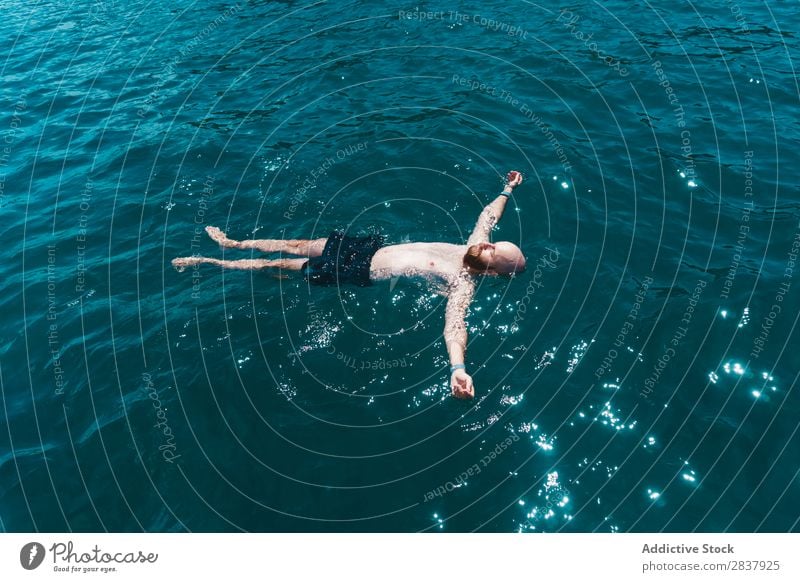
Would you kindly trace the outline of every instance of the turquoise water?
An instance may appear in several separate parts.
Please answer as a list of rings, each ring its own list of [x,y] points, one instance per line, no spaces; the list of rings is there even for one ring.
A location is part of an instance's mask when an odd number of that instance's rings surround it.
[[[0,345],[0,531],[488,531],[497,532],[781,531],[798,530],[798,310],[800,226],[797,14],[791,3],[735,2],[546,5],[497,2],[412,6],[399,3],[155,2],[5,2],[3,6],[2,113],[0,117],[0,226],[6,249],[0,280],[3,323]],[[235,238],[318,238],[336,227],[385,234],[389,241],[463,241],[511,168],[526,176],[494,237],[521,245],[530,268],[516,279],[481,280],[469,319],[468,369],[475,379],[476,400],[461,402],[448,397],[442,297],[420,281],[396,281],[365,288],[310,288],[300,279],[206,267],[177,274],[168,261],[179,255],[249,258],[250,252],[221,251],[201,230],[216,225]]]

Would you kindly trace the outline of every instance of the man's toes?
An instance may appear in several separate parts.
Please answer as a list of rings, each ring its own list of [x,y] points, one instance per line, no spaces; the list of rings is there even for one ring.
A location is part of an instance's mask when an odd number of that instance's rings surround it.
[[[180,257],[172,260],[172,265],[180,271],[184,270],[186,267],[195,265],[200,263],[200,259],[196,257]]]
[[[209,236],[214,240],[218,242],[224,241],[226,238],[225,234],[217,227],[211,226],[207,226],[205,229]]]

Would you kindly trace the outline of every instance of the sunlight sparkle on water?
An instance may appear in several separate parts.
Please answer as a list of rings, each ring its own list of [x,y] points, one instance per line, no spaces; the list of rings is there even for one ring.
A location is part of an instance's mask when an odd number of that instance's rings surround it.
[[[514,406],[520,403],[524,398],[524,394],[517,396],[509,395],[505,395],[501,397],[500,403],[504,405]]]
[[[745,307],[743,313],[742,317],[739,323],[738,322],[738,327],[741,328],[747,325],[748,324],[750,319],[749,314],[749,307]]]
[[[566,372],[571,373],[573,372],[582,359],[589,347],[589,343],[582,340],[579,343],[572,346]],[[592,339],[590,343],[594,343],[595,339]]]
[[[623,421],[613,410],[610,402],[606,402],[598,417],[594,420],[602,419],[601,422],[603,425],[610,426],[616,430],[622,430],[626,428],[633,429],[638,421],[634,421],[627,425]]]
[[[727,362],[723,365],[723,369],[726,374],[734,373],[738,375],[744,375],[745,370],[739,362]]]
[[[549,441],[545,435],[540,435],[537,440],[536,443],[542,450],[547,451],[553,450],[552,438]]]
[[[556,349],[554,346],[550,351],[546,350],[542,356],[539,360],[534,369],[538,370],[547,366],[551,363],[555,356]]]
[[[541,504],[537,506],[535,501],[528,503],[528,501],[518,500],[520,506],[532,506],[525,509],[525,521],[520,524],[520,531],[525,530],[535,531],[545,526],[545,522],[550,522],[557,527],[562,522],[571,520],[572,516],[562,510],[571,503],[568,490],[560,484],[558,472],[554,471],[547,474],[547,480],[543,487],[539,489],[537,494]]]

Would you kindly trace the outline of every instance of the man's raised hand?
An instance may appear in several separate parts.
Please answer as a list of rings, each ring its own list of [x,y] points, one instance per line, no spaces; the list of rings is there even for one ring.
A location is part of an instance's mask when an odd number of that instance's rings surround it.
[[[513,188],[521,184],[523,179],[521,173],[517,171],[510,171],[507,175],[506,179],[507,181],[507,186]]]
[[[462,399],[470,399],[474,397],[474,388],[471,376],[466,373],[464,369],[456,369],[451,375],[451,392],[454,397]]]

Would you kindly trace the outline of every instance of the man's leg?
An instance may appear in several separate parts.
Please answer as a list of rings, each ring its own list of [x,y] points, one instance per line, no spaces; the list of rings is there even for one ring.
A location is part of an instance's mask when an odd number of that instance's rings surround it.
[[[313,240],[295,240],[263,239],[239,241],[230,239],[219,228],[211,226],[207,226],[205,230],[212,239],[225,248],[252,249],[264,252],[281,252],[310,257],[316,257],[321,256],[327,240],[326,238],[322,238]]]
[[[307,261],[304,259],[278,259],[274,260],[260,259],[222,260],[205,257],[181,257],[172,260],[172,264],[180,273],[188,267],[204,263],[217,265],[227,269],[250,270],[254,270],[270,268],[299,271]]]

